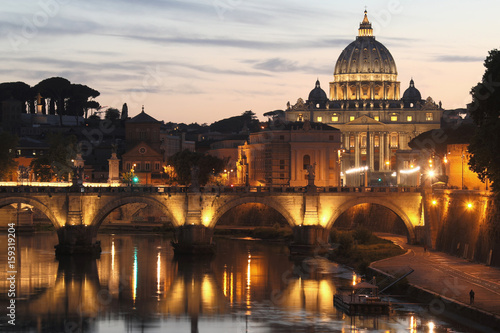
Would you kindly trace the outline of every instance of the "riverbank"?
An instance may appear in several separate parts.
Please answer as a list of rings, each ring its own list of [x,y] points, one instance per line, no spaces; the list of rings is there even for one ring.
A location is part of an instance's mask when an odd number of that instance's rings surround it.
[[[362,274],[366,274],[368,268],[372,262],[403,254],[406,251],[391,241],[379,237],[368,230],[364,229],[359,229],[348,231],[340,231],[333,228],[330,233],[330,241],[333,245],[333,249],[328,256],[329,260],[351,267],[356,271]]]
[[[496,328],[500,327],[500,269],[472,262],[435,251],[425,251],[423,247],[406,244],[406,240],[399,237],[387,237],[406,250],[405,254],[398,256],[374,262],[370,265],[370,269],[375,275],[393,278],[409,268],[415,271],[407,276],[408,286],[406,290],[406,296],[425,305],[431,314],[445,317],[452,320],[459,321],[463,324],[483,332],[497,332]],[[473,304],[471,305],[469,291],[474,290],[475,295]]]

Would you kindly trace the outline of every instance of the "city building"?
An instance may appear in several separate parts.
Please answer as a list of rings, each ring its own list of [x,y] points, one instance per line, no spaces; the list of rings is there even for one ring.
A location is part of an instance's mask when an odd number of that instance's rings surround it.
[[[341,173],[343,184],[351,186],[363,185],[363,180],[374,186],[381,183],[396,185],[397,165],[411,166],[412,160],[396,162],[396,153],[409,150],[408,142],[421,133],[439,128],[443,110],[440,103],[436,104],[430,96],[424,101],[412,78],[402,97],[400,95],[400,83],[397,79],[398,72],[395,61],[388,49],[374,38],[372,29],[366,10],[364,18],[360,25],[358,35],[355,40],[344,49],[338,58],[335,66],[333,80],[330,84],[330,99],[327,96],[318,79],[306,102],[300,97],[293,106],[288,102],[285,116],[286,121],[295,122],[307,121],[331,125],[341,131],[341,148],[345,150],[341,163]]]
[[[260,186],[307,186],[309,177],[313,177],[315,186],[340,186],[340,174],[339,157],[341,153],[340,146],[340,140],[341,134],[339,130],[324,124],[306,121],[282,124],[281,128],[270,129],[250,134],[249,139],[244,145],[238,147],[237,178],[240,185]]]
[[[142,112],[125,122],[125,137],[127,145],[127,151],[121,156],[122,162],[122,172],[133,172],[138,178],[138,183],[145,184],[162,183],[161,179],[163,174],[164,160],[164,155],[161,149],[160,129],[162,123],[144,112],[144,106]]]

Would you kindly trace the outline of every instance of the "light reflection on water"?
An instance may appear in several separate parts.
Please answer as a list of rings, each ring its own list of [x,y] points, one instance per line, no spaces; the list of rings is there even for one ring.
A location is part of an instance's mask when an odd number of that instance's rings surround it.
[[[17,324],[17,331],[44,332],[285,332],[419,332],[430,321],[412,313],[377,317],[349,317],[332,307],[337,285],[351,282],[337,277],[347,273],[336,265],[320,258],[289,258],[287,247],[280,244],[238,240],[217,239],[217,255],[211,259],[190,258],[174,259],[169,239],[156,235],[99,235],[103,251],[99,259],[72,258],[56,261],[53,248],[57,241],[56,233],[41,233],[34,235],[19,235],[18,239]],[[2,308],[6,301],[6,274],[3,269],[0,284]],[[6,265],[6,255],[0,249],[0,265]],[[2,320],[0,330],[10,329]]]

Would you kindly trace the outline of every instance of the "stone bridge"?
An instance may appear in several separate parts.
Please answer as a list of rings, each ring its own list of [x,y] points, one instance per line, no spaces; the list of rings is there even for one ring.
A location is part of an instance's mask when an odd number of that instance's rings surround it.
[[[86,187],[72,188],[3,187],[0,190],[0,208],[9,204],[24,203],[37,208],[49,218],[58,232],[59,242],[55,252],[68,253],[95,251],[101,250],[96,239],[99,227],[110,213],[121,206],[132,203],[143,203],[157,207],[168,216],[178,231],[178,242],[191,246],[195,244],[210,244],[213,230],[222,215],[233,208],[246,203],[258,203],[271,207],[280,213],[294,230],[295,243],[300,246],[315,247],[320,243],[327,241],[328,232],[340,215],[351,207],[366,203],[377,204],[388,208],[400,217],[407,228],[409,241],[416,241],[416,226],[423,226],[423,195],[417,188],[375,187],[360,187],[354,188],[334,187],[330,188],[310,187],[207,187],[194,190],[182,187],[114,187],[92,188]]]

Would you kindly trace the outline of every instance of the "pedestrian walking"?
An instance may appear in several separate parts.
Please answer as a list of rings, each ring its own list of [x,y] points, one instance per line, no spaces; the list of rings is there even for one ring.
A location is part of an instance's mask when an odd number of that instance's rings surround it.
[[[471,289],[469,293],[470,297],[470,303],[471,305],[475,302],[474,301],[475,292]]]

